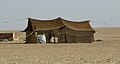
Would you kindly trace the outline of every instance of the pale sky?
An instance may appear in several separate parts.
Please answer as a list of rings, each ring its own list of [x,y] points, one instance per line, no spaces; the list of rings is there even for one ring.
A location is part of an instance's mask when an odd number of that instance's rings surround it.
[[[91,20],[90,24],[95,28],[96,27],[120,27],[120,0],[0,0],[0,30],[8,30],[6,29],[13,30],[22,30],[26,27],[27,23],[27,19],[28,17],[42,19],[53,19],[59,17],[61,17],[65,19],[77,21],[84,20]]]

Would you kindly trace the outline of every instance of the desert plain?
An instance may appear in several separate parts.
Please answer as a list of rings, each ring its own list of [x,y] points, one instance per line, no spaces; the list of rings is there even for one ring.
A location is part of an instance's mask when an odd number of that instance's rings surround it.
[[[1,42],[0,43],[0,64],[120,64],[120,28],[95,28],[93,29],[97,32],[93,35],[95,35],[95,41],[92,43],[66,43],[48,44],[24,44],[24,40],[23,42],[22,37],[20,41]],[[24,34],[23,36],[25,36]]]

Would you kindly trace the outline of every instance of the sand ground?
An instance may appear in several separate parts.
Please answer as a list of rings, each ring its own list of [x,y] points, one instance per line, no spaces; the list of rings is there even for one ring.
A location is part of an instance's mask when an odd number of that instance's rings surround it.
[[[0,64],[120,64],[120,28],[97,28],[96,31],[95,36],[95,40],[102,40],[100,41],[96,41],[92,43],[78,43],[62,44],[64,43],[56,44],[0,44]],[[17,40],[17,43],[22,43],[22,41],[18,42]]]

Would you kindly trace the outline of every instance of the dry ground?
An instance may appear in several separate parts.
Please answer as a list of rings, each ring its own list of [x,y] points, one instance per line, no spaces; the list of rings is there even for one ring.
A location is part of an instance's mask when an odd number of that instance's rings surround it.
[[[62,44],[0,44],[0,64],[120,64],[120,28],[98,28],[100,29],[96,29],[95,40],[102,40],[100,41],[96,41],[92,43],[80,43]]]

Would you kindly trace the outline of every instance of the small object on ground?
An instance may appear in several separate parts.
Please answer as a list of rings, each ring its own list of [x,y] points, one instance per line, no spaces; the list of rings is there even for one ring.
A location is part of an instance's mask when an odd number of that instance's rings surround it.
[[[96,40],[94,41],[103,41],[100,39]]]

